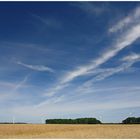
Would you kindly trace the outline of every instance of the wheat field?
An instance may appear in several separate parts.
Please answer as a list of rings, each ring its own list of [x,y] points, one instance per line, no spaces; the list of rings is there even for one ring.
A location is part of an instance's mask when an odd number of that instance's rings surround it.
[[[140,138],[140,125],[66,125],[44,124],[0,124],[0,138]]]

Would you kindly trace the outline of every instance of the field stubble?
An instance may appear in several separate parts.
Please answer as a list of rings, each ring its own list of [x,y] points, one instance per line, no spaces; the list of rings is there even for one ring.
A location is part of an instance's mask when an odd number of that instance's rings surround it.
[[[140,138],[140,125],[97,125],[65,125],[59,124],[61,125],[49,124],[6,124],[0,124],[0,138],[86,138],[123,138]]]

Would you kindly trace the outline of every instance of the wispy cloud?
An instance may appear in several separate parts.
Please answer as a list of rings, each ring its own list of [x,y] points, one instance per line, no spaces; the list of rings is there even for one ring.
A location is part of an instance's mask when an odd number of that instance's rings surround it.
[[[28,84],[28,86],[26,83],[29,77],[29,75],[26,75],[21,81],[17,82],[10,82],[0,81],[0,84],[1,88],[11,91],[9,92],[12,93],[16,91],[21,88],[25,88],[30,86],[32,86]]]
[[[133,61],[140,60],[140,54],[132,53],[131,54],[126,56],[122,58],[122,61],[129,61],[129,62]]]
[[[68,82],[67,84],[58,84],[50,89],[46,91],[47,92],[43,95],[47,96],[51,96],[50,97],[54,95],[56,92],[60,91],[65,88],[69,86]]]
[[[93,71],[92,70],[87,72],[86,76],[92,76],[97,75],[103,72],[108,72],[113,70],[115,68],[98,68]],[[134,72],[138,70],[139,70],[139,68],[131,67],[130,67],[124,71],[125,73],[129,73]],[[122,72],[122,73],[123,73],[124,72]]]
[[[81,85],[75,89],[74,88],[71,92],[75,93],[76,94],[75,96],[74,94],[75,98],[77,94],[78,96],[84,93],[85,94],[89,93],[93,93],[94,91],[94,93],[103,91],[108,90],[114,90],[114,91],[119,89],[123,90],[122,89],[126,91],[128,88],[124,87],[110,88],[101,90],[97,89],[96,90],[93,88],[93,84],[99,81],[101,81],[115,74],[123,72],[132,67],[132,65],[140,61],[140,54],[133,53],[121,59],[124,61],[124,58],[130,58],[128,59],[123,63],[119,66],[114,68],[101,69],[98,71],[97,69],[97,73],[95,69],[95,73],[92,74],[96,74],[97,74],[98,75],[96,76],[90,80],[89,80],[85,82]],[[64,95],[64,94],[59,97],[53,97],[49,100],[44,101],[39,104],[38,103],[38,107],[43,106],[46,104],[50,103],[50,101],[55,103],[64,101],[68,100],[67,95]],[[68,86],[68,85],[64,84],[62,85],[58,85],[53,89],[52,87],[52,92],[48,92],[47,95],[52,96],[59,91]],[[138,87],[131,87],[130,89],[136,90],[140,90],[140,88]]]
[[[62,27],[61,26],[60,22],[54,19],[48,18],[43,17],[36,14],[31,14],[31,16],[43,23],[45,25],[49,27],[58,28]]]
[[[45,101],[40,103],[41,104],[36,105],[37,108],[42,106],[52,104],[56,104],[65,100],[66,96],[62,95],[61,96],[50,98],[52,99],[46,100]]]
[[[130,25],[135,24],[139,22],[140,22],[140,7],[136,7],[138,8],[134,9],[134,11],[132,12],[127,16],[123,19],[122,19],[116,24],[110,28],[109,27],[109,32],[112,33],[119,31],[127,27],[128,29],[128,26],[132,26]]]
[[[65,83],[69,82],[78,77],[84,75],[88,73],[86,72],[93,70],[109,60],[110,59],[116,55],[123,49],[129,46],[130,45],[140,37],[140,24],[139,24],[135,26],[134,26],[126,32],[124,34],[120,35],[120,37],[116,39],[116,43],[99,57],[99,58],[96,59],[91,61],[92,62],[86,65],[82,66],[81,66],[77,68],[75,68],[77,69],[71,72],[68,72],[64,77],[61,83]]]
[[[30,69],[37,71],[42,71],[53,72],[55,71],[51,68],[43,65],[32,65],[23,63],[19,61],[16,62],[16,63]]]
[[[134,55],[129,55],[123,58],[129,58],[129,61],[122,64],[122,65],[112,69],[113,70],[111,70],[107,72],[105,72],[107,71],[103,72],[97,76],[95,77],[95,81],[98,81],[103,80],[108,77],[117,73],[124,71],[129,68],[134,64],[139,61],[140,61],[140,55],[136,54],[132,54]]]
[[[22,80],[13,88],[12,93],[15,92],[22,87],[23,87],[23,85],[27,82],[29,75],[26,76],[22,79],[24,80]]]
[[[15,87],[15,83],[7,82],[0,81],[0,86],[3,87],[4,87],[9,89],[10,87],[10,89]]]
[[[131,94],[127,95],[130,98],[126,98],[125,99],[126,95],[127,94],[119,94],[119,98],[118,96],[111,96],[111,100],[101,101],[103,100],[97,101],[96,100],[96,99],[91,100],[87,102],[84,101],[87,99],[80,100],[78,101],[73,99],[73,101],[69,102],[68,99],[67,100],[68,102],[64,102],[60,104],[61,103],[55,104],[51,99],[52,102],[47,101],[45,105],[45,102],[39,105],[27,106],[21,106],[17,107],[12,111],[15,111],[16,114],[22,113],[23,115],[30,115],[35,116],[39,114],[47,114],[47,117],[52,117],[52,116],[54,113],[56,118],[57,117],[61,114],[74,114],[78,112],[78,114],[84,112],[85,115],[87,111],[88,115],[90,113],[88,112],[93,112],[99,110],[121,109],[128,108],[136,107],[140,107],[140,103],[138,98],[134,101],[132,101],[133,93],[137,92],[136,93],[138,94],[139,93],[139,89],[135,92],[135,87],[130,93]],[[63,100],[63,96],[62,97],[61,95],[60,100]],[[122,90],[120,91],[120,93],[125,90]],[[55,97],[54,99],[56,99]],[[23,114],[24,112],[25,114]]]
[[[85,75],[90,71],[93,71],[109,60],[113,57],[117,55],[120,51],[133,44],[140,36],[140,25],[138,22],[137,24],[132,26],[123,32],[124,33],[119,34],[112,46],[110,47],[103,53],[97,58],[90,61],[91,62],[87,64],[82,66],[77,67],[76,69],[65,74],[60,80],[58,86],[60,87],[65,85],[63,84],[66,84],[79,77]],[[118,68],[116,72],[117,74],[117,71],[121,71],[122,67],[130,67],[128,66],[133,64],[123,64],[122,66]],[[55,91],[53,94],[58,91],[60,89],[56,90]],[[109,72],[108,75],[111,75],[111,72]]]
[[[25,87],[23,88],[27,87],[26,83],[29,77],[29,75],[26,75],[22,80],[17,83],[12,83],[4,82],[0,82],[0,86],[1,84],[3,88],[4,86],[4,89],[0,88],[2,89],[0,92],[0,97],[1,101],[13,100],[18,99],[24,96],[22,96],[22,95],[18,93],[18,91],[19,89]]]
[[[123,60],[126,58],[130,58],[125,60],[127,60],[127,62],[125,62],[119,66],[114,68],[108,69],[106,72],[106,68],[103,72],[103,70],[96,76],[90,80],[85,82],[81,87],[80,85],[80,90],[84,90],[82,89],[85,88],[92,86],[93,83],[99,81],[106,79],[106,78],[118,73],[122,72],[128,69],[134,64],[135,64],[135,63],[140,61],[140,55],[138,54],[134,54],[134,53],[130,55],[124,57]]]
[[[92,14],[97,15],[101,14],[106,11],[108,10],[107,5],[107,3],[102,4],[100,3],[96,4],[91,2],[82,2],[78,3],[74,3],[71,5],[75,6],[83,11],[84,11],[89,14]]]
[[[140,89],[140,87],[138,86],[128,86],[130,87],[126,86],[121,86],[117,87],[103,88],[97,89],[93,87],[92,90],[92,92],[96,93],[99,92],[116,92],[117,91],[118,93],[118,90],[121,94],[123,91],[123,93],[127,91],[128,94],[128,92],[132,93],[136,91],[139,91]]]

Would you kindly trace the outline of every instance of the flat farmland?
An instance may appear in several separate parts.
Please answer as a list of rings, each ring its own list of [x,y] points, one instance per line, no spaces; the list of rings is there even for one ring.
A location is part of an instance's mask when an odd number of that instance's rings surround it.
[[[0,138],[86,138],[84,139],[89,138],[121,138],[140,138],[140,125],[70,125],[56,124],[58,125],[52,124],[0,124]]]

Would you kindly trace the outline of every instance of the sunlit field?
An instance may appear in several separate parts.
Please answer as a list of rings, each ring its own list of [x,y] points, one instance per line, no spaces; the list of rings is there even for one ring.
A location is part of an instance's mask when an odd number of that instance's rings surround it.
[[[0,124],[0,138],[140,138],[140,125],[99,125],[101,124],[95,125],[68,125],[44,124],[40,125],[42,124]]]

